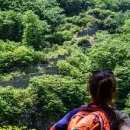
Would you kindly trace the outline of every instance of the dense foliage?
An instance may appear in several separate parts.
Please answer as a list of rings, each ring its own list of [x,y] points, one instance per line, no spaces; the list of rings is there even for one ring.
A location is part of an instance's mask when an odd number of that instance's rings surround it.
[[[7,41],[5,42],[1,40],[0,43],[0,54],[1,52],[0,59],[0,70],[1,72],[6,71],[8,71],[9,68],[18,67],[23,67],[28,66],[32,64],[39,63],[44,63],[45,59],[45,54],[40,52],[41,51],[36,51],[31,47],[24,46],[19,44],[21,43],[10,42],[12,41]]]
[[[71,109],[86,103],[90,98],[88,94],[86,81],[87,82],[90,72],[94,70],[109,70],[113,72],[117,80],[117,87],[118,91],[116,103],[116,107],[130,114],[130,50],[130,1],[126,0],[1,0],[0,3],[0,86],[0,109],[1,113],[0,118],[1,129],[7,128],[10,129],[22,129],[22,127],[41,129],[46,129],[64,115],[68,111]],[[29,76],[29,83],[25,88],[15,88],[12,86],[2,87],[1,83],[16,83],[26,81]],[[48,71],[49,66],[55,73]],[[18,79],[21,75],[21,79],[17,81],[13,79]]]
[[[2,88],[1,86],[0,91],[0,107],[1,115],[0,122],[9,121],[7,122],[13,124],[17,124],[19,123],[25,125],[29,127],[40,127],[42,130],[41,126],[45,128],[46,128],[45,123],[43,122],[50,123],[49,121],[54,121],[65,114],[65,112],[73,108],[80,106],[80,104],[84,104],[85,103],[87,99],[86,94],[86,85],[82,84],[79,84],[79,82],[75,80],[70,77],[65,77],[58,75],[53,76],[49,75],[45,75],[43,76],[42,76],[31,79],[29,85],[27,89],[15,89],[12,87]]]

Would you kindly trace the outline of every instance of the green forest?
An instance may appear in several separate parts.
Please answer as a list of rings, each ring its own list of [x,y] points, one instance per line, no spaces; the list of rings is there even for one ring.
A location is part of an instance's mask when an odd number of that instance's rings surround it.
[[[0,130],[23,130],[27,129],[34,130],[48,130],[52,124],[59,120],[66,113],[72,109],[87,103],[91,98],[87,90],[87,83],[90,73],[97,70],[108,70],[113,72],[117,81],[117,88],[118,92],[115,104],[117,109],[127,112],[130,116],[130,0],[0,0]]]

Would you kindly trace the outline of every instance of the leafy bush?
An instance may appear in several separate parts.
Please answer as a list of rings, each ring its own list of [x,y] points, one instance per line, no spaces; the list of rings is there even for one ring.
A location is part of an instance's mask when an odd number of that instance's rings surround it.
[[[23,24],[24,28],[23,33],[23,37],[22,41],[24,45],[32,46],[33,47],[38,50],[38,49],[42,49],[44,47],[45,35],[45,34],[49,32],[49,26],[46,21],[42,21],[38,19],[40,18],[31,11],[27,11],[27,13],[26,11],[23,17]]]
[[[68,17],[65,18],[65,22],[70,24],[71,26],[71,24],[76,25],[78,26],[80,30],[89,29],[90,28],[95,24],[100,23],[100,20],[97,19],[90,15],[89,16],[86,12],[84,13],[80,13],[78,16]]]
[[[63,44],[64,41],[70,41],[71,40],[73,36],[70,31],[64,30],[66,31],[58,32],[55,34],[55,38],[56,36],[57,38],[56,40],[58,44]]]
[[[24,46],[19,46],[19,43],[16,43],[8,41],[7,43],[2,41],[0,41],[0,53],[1,51],[0,60],[0,70],[4,70],[14,67],[20,67],[27,66],[31,65],[35,63],[43,63],[45,60],[45,56],[44,56],[45,54],[41,52],[36,51],[35,52],[33,48]]]
[[[90,46],[89,40],[89,36],[84,36],[80,38],[79,38],[77,42],[78,45],[82,47],[83,47],[85,43],[86,47]]]
[[[128,59],[129,59],[130,55],[129,48],[130,50],[130,45],[127,43],[123,43],[119,40],[110,39],[106,39],[105,41],[100,42],[93,45],[89,51],[88,55],[91,62],[91,69],[94,70],[112,70],[114,69],[116,65],[123,66],[124,62]]]
[[[112,14],[110,15],[103,21],[104,27],[104,29],[108,30],[109,33],[114,33],[122,31],[121,28],[121,27],[124,23],[126,17],[124,13],[118,12],[119,13],[112,12],[114,13],[110,13]]]
[[[7,39],[12,40],[18,42],[20,42],[22,38],[23,25],[22,24],[22,14],[15,12],[12,10],[8,11],[0,11],[0,24],[1,22],[0,27],[0,39],[6,40]]]
[[[63,75],[66,76],[72,76],[74,78],[81,78],[82,77],[82,73],[78,70],[79,69],[73,66],[69,63],[67,61],[61,60],[63,61],[58,61],[57,65],[58,69],[58,73]]]
[[[122,27],[124,32],[129,33],[130,31],[130,19],[126,20],[125,21],[125,22],[123,26],[124,27]]]
[[[36,77],[31,79],[28,87],[24,89],[13,89],[15,88],[8,86],[10,87],[3,88],[5,87],[0,87],[0,110],[1,112],[0,123],[7,121],[7,125],[20,125],[18,124],[28,127],[26,128],[31,128],[46,129],[50,123],[55,121],[62,117],[67,111],[79,106],[83,104],[87,101],[89,97],[86,94],[86,84],[80,84],[78,80],[73,79],[70,77],[65,77],[58,75],[44,75],[42,76]],[[11,129],[13,127],[9,126],[10,130]]]
[[[64,46],[59,46],[56,44],[54,44],[52,48],[46,48],[42,51],[45,53],[46,53],[46,59],[48,59],[48,60],[52,58],[58,58],[59,55],[63,55],[68,54],[68,49],[63,45]],[[59,58],[59,60],[60,60],[60,59]]]
[[[93,15],[97,18],[103,20],[104,19],[112,13],[110,10],[107,10],[103,9],[103,10],[100,8],[94,8],[90,10],[89,9],[87,13]]]
[[[79,84],[78,81],[75,80],[70,77],[65,77],[58,75],[52,76],[54,75],[46,75],[38,77],[32,79],[29,86],[31,87],[32,91],[36,91],[39,97],[38,100],[41,101],[37,104],[41,105],[40,109],[41,107],[42,109],[44,105],[43,113],[46,115],[47,114],[56,113],[57,115],[61,115],[66,111],[64,110],[69,110],[76,107],[81,105],[85,102],[87,97],[85,93],[86,93],[86,85],[84,84]],[[55,94],[56,98],[55,97],[53,102],[52,98],[51,100],[47,100],[45,94],[54,96]],[[47,107],[47,106],[52,103],[55,104],[53,107]],[[57,106],[58,105],[60,109],[55,109]],[[57,104],[56,106],[55,102],[54,102],[55,100]],[[49,113],[46,113],[46,111],[49,111]],[[70,104],[71,102],[71,106]],[[46,108],[48,109],[45,109]]]
[[[26,90],[16,90],[12,87],[8,87],[6,88],[0,87],[0,108],[1,114],[0,121],[1,123],[7,121],[8,121],[9,125],[11,122],[11,124],[15,124],[19,122],[19,121],[22,122],[22,116],[28,114],[30,114],[33,110],[30,109],[33,103],[33,102],[35,99],[32,94],[32,97],[29,92]]]
[[[53,25],[53,27],[58,25],[62,20],[64,17],[63,13],[62,15],[63,9],[58,6],[59,5],[56,0],[39,0],[41,1],[37,0],[27,0],[29,1],[24,0],[20,1],[22,0],[16,0],[18,1],[12,0],[13,1],[7,0],[3,0],[5,1],[1,1],[1,8],[2,12],[4,10],[13,10],[18,12],[22,12],[22,13],[27,11],[30,10],[34,10],[32,11],[40,17],[40,19],[44,20],[43,19],[47,21],[48,23]]]
[[[30,92],[31,95],[35,95],[37,98],[35,104],[35,110],[32,117],[34,117],[33,120],[35,123],[36,126],[36,123],[40,122],[41,128],[41,129],[46,128],[47,128],[46,124],[50,124],[50,123],[55,121],[62,117],[66,112],[67,111],[72,109],[73,108],[78,107],[86,102],[87,98],[86,93],[86,85],[84,84],[78,84],[76,80],[75,80],[70,77],[65,77],[58,75],[46,75],[42,76],[36,77],[30,80],[29,88]]]
[[[89,1],[77,0],[68,0],[60,1],[62,0],[57,0],[57,2],[61,5],[59,6],[65,10],[65,14],[68,15],[72,15],[70,16],[75,15],[76,15],[84,10],[86,10],[88,6],[92,4],[91,2],[93,1]]]
[[[127,94],[126,106],[124,110],[124,111],[130,115],[130,91],[128,95]]]
[[[118,108],[122,109],[129,106],[130,105],[125,104],[127,100],[128,103],[128,99],[127,96],[130,91],[130,74],[129,76],[130,72],[130,65],[128,64],[129,65],[120,66],[116,66],[114,70],[114,73],[116,77],[117,83],[117,90],[118,88],[117,99],[116,104]]]

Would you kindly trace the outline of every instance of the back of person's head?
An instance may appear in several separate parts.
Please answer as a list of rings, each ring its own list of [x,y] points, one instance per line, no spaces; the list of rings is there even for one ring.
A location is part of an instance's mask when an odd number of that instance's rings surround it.
[[[95,102],[100,105],[111,105],[112,103],[113,98],[115,97],[116,91],[116,80],[114,76],[111,72],[105,71],[101,71],[97,72],[93,72],[91,76],[90,75],[89,84],[89,90],[92,97]]]

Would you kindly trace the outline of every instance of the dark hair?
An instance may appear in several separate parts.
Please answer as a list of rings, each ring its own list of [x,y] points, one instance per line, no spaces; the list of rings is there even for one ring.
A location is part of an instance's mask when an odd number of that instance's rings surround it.
[[[113,73],[106,71],[96,71],[96,72],[94,71],[90,77],[89,82],[89,90],[92,97],[94,101],[100,105],[108,105],[112,104],[112,101],[115,96],[116,92],[116,80],[113,74]]]

